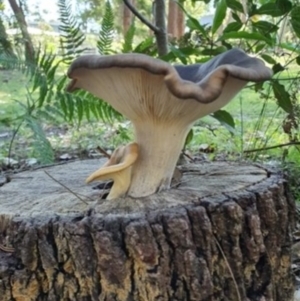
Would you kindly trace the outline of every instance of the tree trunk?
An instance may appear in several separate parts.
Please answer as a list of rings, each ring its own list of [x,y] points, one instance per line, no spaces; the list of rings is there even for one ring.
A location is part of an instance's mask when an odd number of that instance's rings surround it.
[[[46,301],[80,301],[89,300],[126,301],[291,301],[294,289],[291,271],[291,232],[294,225],[295,207],[288,190],[287,184],[280,173],[250,164],[218,162],[187,165],[180,168],[183,174],[181,180],[171,190],[140,199],[127,198],[108,201],[103,198],[104,191],[83,185],[84,179],[100,163],[96,160],[87,160],[54,166],[38,170],[11,175],[9,181],[0,187],[0,236],[2,245],[0,253],[0,291],[1,301]],[[6,248],[13,245],[15,251]]]
[[[133,20],[133,15],[129,8],[123,3],[122,5],[123,7],[123,35],[125,36],[129,29],[132,24]],[[135,1],[133,0],[129,0],[132,5],[135,6]]]
[[[155,32],[156,41],[158,53],[160,57],[165,56],[168,52],[168,38],[166,25],[165,14],[166,16],[165,4],[165,0],[155,0],[153,1],[155,25],[160,30],[157,32]]]
[[[16,0],[9,0],[10,5],[13,11],[22,35],[24,41],[25,53],[25,57],[27,61],[33,63],[34,61],[35,54],[33,45],[29,32],[28,32],[26,20],[22,8],[17,4]]]
[[[5,54],[12,57],[16,57],[14,53],[12,45],[6,32],[5,25],[4,27],[3,21],[1,15],[0,18],[0,43],[2,47]],[[0,3],[1,5],[1,1]]]
[[[168,13],[168,34],[173,38],[174,38],[178,39],[184,35],[184,31],[185,23],[184,14],[175,0],[169,0]],[[184,2],[181,2],[181,5],[184,5]]]

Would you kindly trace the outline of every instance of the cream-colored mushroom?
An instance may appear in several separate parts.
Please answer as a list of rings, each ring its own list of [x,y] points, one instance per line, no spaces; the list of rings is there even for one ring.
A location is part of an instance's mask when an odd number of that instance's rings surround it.
[[[131,181],[127,193],[133,197],[143,197],[169,188],[173,173],[187,134],[195,121],[204,116],[212,113],[224,106],[250,81],[258,82],[269,79],[272,75],[272,71],[264,65],[261,60],[251,57],[241,50],[237,49],[232,49],[203,64],[197,64],[186,66],[173,66],[163,61],[141,54],[124,54],[108,56],[92,55],[80,57],[73,62],[68,72],[68,76],[72,79],[67,89],[71,91],[83,88],[109,103],[117,110],[132,121],[135,133],[135,140],[139,147],[139,155],[132,167]]]
[[[86,184],[96,180],[103,180],[112,179],[114,183],[107,197],[108,200],[116,198],[124,195],[127,191],[130,185],[131,181],[131,176],[132,166],[138,157],[138,147],[137,143],[131,143],[127,145],[119,147],[113,152],[110,158],[105,165],[103,165],[100,169],[93,173],[86,179]]]

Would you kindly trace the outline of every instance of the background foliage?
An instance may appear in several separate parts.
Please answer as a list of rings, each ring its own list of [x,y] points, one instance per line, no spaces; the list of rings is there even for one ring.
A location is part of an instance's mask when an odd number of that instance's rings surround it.
[[[187,140],[187,145],[193,152],[214,150],[213,154],[205,155],[212,159],[223,157],[236,159],[240,157],[257,160],[283,162],[296,174],[300,164],[299,153],[299,114],[300,16],[300,8],[297,0],[247,0],[190,1],[186,0],[174,4],[184,15],[184,33],[178,37],[169,32],[169,52],[160,58],[167,62],[187,64],[205,62],[214,56],[234,47],[241,47],[250,54],[260,58],[274,70],[274,78],[263,84],[251,84],[227,107],[198,122]],[[35,52],[34,61],[26,59],[22,41],[22,35],[7,35],[8,28],[19,28],[13,13],[9,19],[4,13],[4,6],[1,0],[0,29],[0,64],[3,71],[13,72],[23,79],[25,84],[9,104],[4,102],[1,108],[0,121],[0,132],[10,130],[12,139],[3,148],[2,157],[17,157],[13,145],[16,140],[23,135],[30,137],[32,153],[42,164],[49,163],[55,160],[57,149],[53,140],[53,135],[46,132],[49,125],[61,128],[62,124],[69,128],[83,129],[88,124],[97,124],[98,130],[93,126],[94,133],[100,133],[99,145],[114,145],[131,139],[130,127],[125,119],[106,103],[83,91],[71,94],[65,92],[67,77],[65,71],[76,56],[93,51],[104,55],[123,52],[138,52],[157,57],[157,47],[155,43],[155,37],[148,27],[131,17],[129,27],[125,32],[120,1],[76,0],[76,11],[69,0],[59,0],[59,31],[56,36],[43,39],[33,39]],[[138,1],[137,9],[146,18],[153,20],[151,1]],[[25,18],[30,18],[26,12],[26,0],[18,2],[23,9]],[[115,136],[108,141],[103,138],[110,130]],[[203,15],[210,16],[206,24],[202,19]],[[215,120],[219,121],[224,127],[217,125]],[[24,132],[25,127],[31,134]],[[90,133],[83,134],[90,138]]]

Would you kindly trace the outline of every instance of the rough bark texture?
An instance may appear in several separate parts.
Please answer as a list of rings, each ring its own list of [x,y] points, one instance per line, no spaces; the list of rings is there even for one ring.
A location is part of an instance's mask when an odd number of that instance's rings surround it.
[[[163,0],[154,0],[153,4],[154,6],[154,10],[155,26],[160,30],[154,33],[156,38],[156,43],[159,56],[163,56],[167,54],[168,52],[168,38],[167,33],[165,16],[166,12],[165,5],[165,1]]]
[[[168,33],[170,37],[178,39],[184,35],[185,23],[185,16],[183,11],[179,6],[177,2],[173,0],[169,0],[168,11]],[[183,7],[185,3],[181,1],[180,3]]]
[[[222,162],[200,164],[181,167],[183,174],[181,185],[168,191],[142,199],[127,198],[108,202],[100,198],[103,192],[81,185],[85,176],[95,169],[99,162],[91,160],[46,168],[47,172],[75,193],[81,193],[80,200],[44,173],[42,169],[11,175],[11,181],[0,188],[0,229],[2,244],[15,246],[15,253],[0,252],[0,301],[50,300],[55,301],[73,300],[138,301],[287,301],[292,300],[293,290],[290,253],[291,237],[295,209],[285,181],[279,173],[268,171],[260,167],[242,163],[238,164]]]

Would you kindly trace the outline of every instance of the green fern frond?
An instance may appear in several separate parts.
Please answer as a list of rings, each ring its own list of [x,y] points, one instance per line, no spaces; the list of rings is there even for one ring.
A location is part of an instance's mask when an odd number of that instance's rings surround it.
[[[99,33],[99,39],[97,43],[97,47],[100,54],[105,55],[113,53],[112,46],[113,38],[115,34],[114,23],[114,16],[110,1],[106,1],[105,8],[105,13],[103,17],[101,25],[101,29]]]
[[[28,69],[28,63],[25,62],[25,60],[20,59],[16,57],[13,57],[4,53],[3,52],[0,56],[0,64],[1,68],[6,69],[12,69],[22,71],[20,72],[25,73]]]
[[[31,77],[30,79],[32,84],[29,92],[32,96],[36,91],[38,96],[36,101],[37,103],[37,107],[42,107],[46,103],[50,103],[54,97],[56,84],[56,80],[55,75],[60,63],[54,54],[45,52],[40,49],[38,49],[35,60],[35,67],[32,71]]]
[[[125,35],[123,44],[122,48],[122,52],[125,53],[132,52],[133,48],[133,42],[135,34],[135,30],[136,28],[134,23],[133,21]]]
[[[116,111],[108,104],[89,93],[82,90],[79,90],[72,94],[60,91],[55,95],[58,101],[63,113],[66,120],[71,121],[77,121],[79,126],[84,117],[85,118],[90,121],[93,117],[97,120],[101,120],[104,122],[111,122],[122,119],[122,115]]]
[[[26,125],[30,128],[34,136],[33,148],[34,148],[35,155],[42,165],[43,164],[49,164],[53,162],[54,160],[54,153],[52,149],[51,145],[44,132],[39,122],[33,117],[29,115],[28,115],[25,120],[26,121]]]
[[[72,14],[72,9],[69,0],[58,0],[59,13],[60,17],[59,18],[61,24],[58,29],[62,32],[60,36],[60,40],[61,46],[62,51],[63,61],[68,64],[76,57],[82,53],[83,53],[84,49],[82,46],[85,40],[85,36],[82,32],[78,23],[75,18]]]

